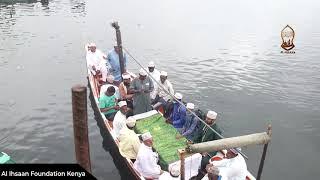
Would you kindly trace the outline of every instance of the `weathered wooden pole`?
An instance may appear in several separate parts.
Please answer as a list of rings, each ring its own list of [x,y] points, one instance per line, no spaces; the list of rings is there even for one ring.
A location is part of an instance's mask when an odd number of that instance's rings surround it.
[[[192,152],[190,153],[200,152],[198,153],[206,152],[219,151],[225,149],[229,149],[233,148],[240,147],[257,144],[264,144],[268,143],[271,139],[269,135],[265,132],[261,133],[258,133],[240,136],[227,138],[211,141],[204,142],[202,143],[192,144],[188,146],[187,151]]]
[[[120,29],[120,25],[119,27],[118,22],[114,22],[110,25],[115,28],[116,32],[117,45],[119,49],[119,59],[121,74],[123,74],[125,72],[124,65],[124,59],[122,45],[121,34]],[[121,77],[122,80],[122,75]]]
[[[180,159],[180,178],[181,180],[185,180],[185,157],[184,157],[186,152],[185,149],[178,149],[178,151]]]
[[[91,172],[90,152],[89,149],[88,127],[87,116],[87,88],[84,86],[80,85],[76,85],[72,87],[72,104],[73,118],[74,136],[75,150],[77,163],[80,165],[89,172]]]
[[[257,180],[260,180],[261,178],[261,176],[264,164],[265,159],[268,146],[268,144],[267,142],[264,146],[263,152],[260,163],[258,172],[257,176]],[[267,134],[271,137],[271,132],[272,134],[271,129],[271,125],[268,126]]]

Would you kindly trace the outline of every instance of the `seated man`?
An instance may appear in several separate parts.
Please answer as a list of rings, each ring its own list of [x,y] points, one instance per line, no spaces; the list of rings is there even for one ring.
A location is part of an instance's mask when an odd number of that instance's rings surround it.
[[[191,112],[187,111],[186,113],[186,117],[185,124],[183,127],[182,135],[177,134],[177,139],[178,139],[184,136],[185,137],[188,139],[192,139],[195,132],[197,132],[198,127],[200,123],[198,119]],[[194,104],[192,103],[187,103],[187,104],[186,108],[191,111],[193,112],[194,110]]]
[[[113,121],[114,117],[116,113],[119,108],[116,104],[117,102],[117,100],[115,96],[115,89],[113,86],[109,86],[107,90],[99,99],[99,106],[100,110],[105,116],[108,120]]]
[[[126,101],[120,101],[118,104],[120,108],[120,109],[116,114],[114,117],[113,124],[113,128],[116,139],[117,138],[119,137],[120,131],[125,125],[126,127],[126,122],[127,106]]]
[[[119,85],[121,81],[121,71],[119,59],[120,49],[117,45],[117,43],[115,43],[114,48],[110,51],[108,53],[107,57],[108,63],[110,67],[109,69],[109,73],[111,73],[114,77],[115,78],[114,80],[116,85]],[[124,72],[122,73],[126,72],[126,68],[127,62],[126,54],[124,52],[123,54],[123,58]]]
[[[88,68],[95,77],[96,78],[98,78],[101,74],[102,78],[97,80],[100,82],[105,82],[108,72],[108,68],[107,64],[106,57],[100,50],[96,49],[96,45],[93,43],[92,43],[88,46],[89,50],[86,56],[87,64]]]
[[[177,130],[181,135],[183,132],[183,127],[185,123],[186,113],[186,109],[184,105],[180,104],[180,103],[175,101],[173,105],[173,111],[169,119],[173,125],[173,127],[177,129]],[[182,98],[182,94],[178,93],[176,93],[175,96],[176,99],[181,102]]]
[[[132,100],[133,98],[133,94],[129,93],[128,91],[130,87],[131,79],[131,77],[129,73],[124,73],[122,76],[123,80],[124,81],[120,83],[119,88],[120,97],[121,99],[126,101],[127,103],[128,108],[133,109],[133,104]]]
[[[168,79],[167,81],[167,72],[163,71],[161,71],[160,76],[160,83],[162,87],[158,86],[156,90],[156,96],[154,101],[153,102],[153,109],[157,109],[162,105],[165,109],[166,111],[166,106],[168,102],[171,98],[171,96],[167,93],[174,94],[174,91],[171,83]]]
[[[222,180],[224,179],[241,180],[245,180],[247,175],[247,166],[245,160],[242,155],[237,152],[241,149],[237,148],[238,151],[237,151],[234,149],[230,149],[227,151],[225,159],[224,159],[220,161],[214,161],[212,162],[213,166],[214,167],[218,169],[219,174],[222,178]]]
[[[206,122],[206,126],[203,122],[197,132],[189,143],[199,143],[216,140],[220,139],[220,137],[207,126],[208,125],[213,129],[220,134],[221,134],[221,130],[220,129],[216,123],[217,113],[213,111],[208,111],[205,122]],[[201,178],[206,174],[206,172],[205,168],[209,161],[209,159],[217,153],[216,151],[212,151],[214,152],[204,153],[203,152],[203,157],[201,163],[201,167],[199,171],[198,177],[202,177]]]
[[[145,132],[147,133],[141,134],[143,142],[140,147],[136,160],[134,163],[134,168],[144,177],[150,179],[158,179],[160,175],[164,172],[161,168],[157,163],[159,159],[158,154],[152,150],[153,142],[152,136],[151,136],[150,132]]]
[[[114,77],[112,75],[108,75],[106,79],[106,83],[105,83],[101,86],[100,93],[100,97],[103,93],[104,94],[108,87],[113,86],[115,89],[115,97],[119,100],[120,98],[119,89],[114,83]]]
[[[123,127],[120,131],[118,139],[119,139],[119,151],[122,156],[128,158],[133,162],[135,161],[139,150],[140,144],[141,144],[138,136],[133,130],[134,127],[136,123],[136,119],[133,117],[131,116],[126,119],[126,126]]]

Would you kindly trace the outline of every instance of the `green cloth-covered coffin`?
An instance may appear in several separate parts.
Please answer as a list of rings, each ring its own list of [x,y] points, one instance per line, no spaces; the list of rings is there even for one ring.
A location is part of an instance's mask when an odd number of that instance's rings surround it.
[[[151,116],[137,121],[135,129],[136,133],[142,134],[143,133],[149,131],[153,137],[154,143],[154,147],[159,154],[160,164],[162,168],[162,169],[167,170],[169,164],[171,163],[179,160],[179,157],[177,151],[179,149],[184,149],[186,146],[186,140],[184,137],[180,139],[176,140],[176,134],[177,136],[178,132],[172,125],[165,122],[165,118],[160,114],[158,113],[156,114]]]

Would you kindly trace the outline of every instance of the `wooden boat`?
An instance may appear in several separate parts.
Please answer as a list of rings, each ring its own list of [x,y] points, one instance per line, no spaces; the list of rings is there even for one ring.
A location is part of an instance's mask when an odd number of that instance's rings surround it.
[[[99,101],[98,101],[100,93],[99,91],[98,82],[95,78],[91,73],[89,69],[87,69],[88,75],[88,84],[91,91],[91,96],[92,96],[91,100],[92,102],[91,103],[96,115],[98,116],[97,118],[101,120],[104,127],[102,130],[107,132],[103,132],[111,139],[108,142],[108,146],[112,146],[116,149],[116,153],[113,154],[118,157],[112,157],[115,159],[120,160],[125,163],[125,169],[121,169],[121,171],[127,171],[133,179],[145,179],[139,172],[134,169],[133,164],[130,159],[124,157],[120,155],[119,150],[119,143],[118,139],[114,137],[113,131],[112,122],[105,118],[105,117],[98,107],[98,105]],[[135,114],[136,118],[140,119],[153,115],[155,112],[155,110],[148,112],[136,115]],[[254,176],[248,171],[247,180],[255,180]],[[88,53],[88,45],[86,45],[85,48]],[[134,74],[130,73],[132,76],[136,76]],[[222,155],[220,152],[218,155]],[[217,158],[213,158],[214,161]],[[191,166],[192,165],[192,161],[190,165]]]

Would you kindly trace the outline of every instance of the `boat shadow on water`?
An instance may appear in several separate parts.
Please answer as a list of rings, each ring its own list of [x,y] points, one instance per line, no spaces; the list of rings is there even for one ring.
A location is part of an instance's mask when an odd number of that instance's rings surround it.
[[[124,158],[121,158],[122,156],[119,151],[117,146],[116,146],[114,141],[111,135],[104,124],[104,120],[101,117],[97,106],[94,99],[90,85],[89,83],[88,86],[90,91],[89,94],[89,98],[91,106],[94,111],[94,119],[95,119],[100,130],[100,133],[103,140],[102,145],[106,152],[109,152],[111,156],[116,167],[117,168],[122,180],[132,179],[132,180],[137,178],[131,173],[133,172],[130,171],[126,171],[128,168]]]

